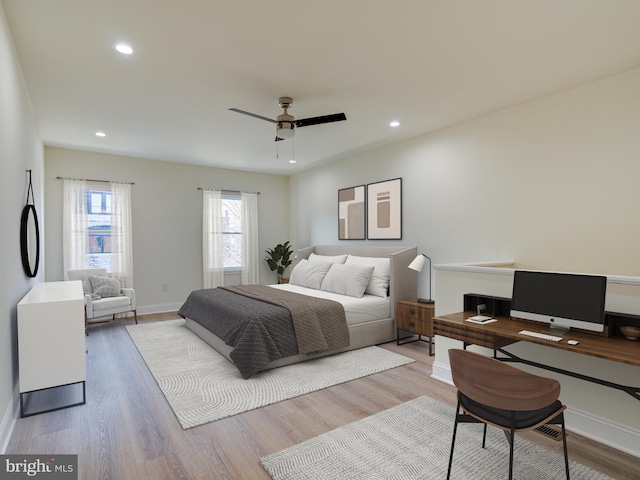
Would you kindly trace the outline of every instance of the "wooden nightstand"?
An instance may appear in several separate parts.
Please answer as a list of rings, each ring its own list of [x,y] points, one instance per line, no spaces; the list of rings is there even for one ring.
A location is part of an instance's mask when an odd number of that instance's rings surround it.
[[[433,321],[435,306],[434,304],[420,303],[416,300],[402,300],[397,302],[396,310],[397,334],[397,344],[400,345],[417,341],[424,341],[429,343],[429,356],[433,355],[434,336]],[[407,331],[418,335],[418,339],[407,341],[400,343],[400,330]],[[423,339],[422,336],[428,337],[428,340]]]

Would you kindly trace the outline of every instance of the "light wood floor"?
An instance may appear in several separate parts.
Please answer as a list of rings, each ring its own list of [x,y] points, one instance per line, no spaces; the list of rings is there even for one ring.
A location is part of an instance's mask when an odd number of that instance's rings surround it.
[[[454,405],[454,388],[430,378],[433,358],[428,356],[428,345],[422,342],[401,346],[390,343],[383,347],[416,359],[415,363],[183,431],[123,326],[133,322],[125,321],[92,326],[87,341],[87,404],[18,420],[6,453],[37,454],[78,454],[80,479],[269,479],[258,461],[259,457],[275,452],[346,424],[423,395]],[[570,457],[617,479],[639,479],[640,459],[572,434],[568,438]],[[526,437],[561,453],[561,443],[530,432]],[[174,314],[139,316],[141,323],[179,318]],[[53,395],[46,402],[61,401]],[[28,407],[37,408],[33,402]]]

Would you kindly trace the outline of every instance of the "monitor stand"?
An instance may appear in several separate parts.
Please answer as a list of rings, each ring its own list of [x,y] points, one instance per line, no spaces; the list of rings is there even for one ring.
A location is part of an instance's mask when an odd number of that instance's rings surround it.
[[[542,330],[543,332],[548,333],[559,335],[565,335],[569,333],[570,329],[570,327],[560,326],[550,326],[549,328]]]

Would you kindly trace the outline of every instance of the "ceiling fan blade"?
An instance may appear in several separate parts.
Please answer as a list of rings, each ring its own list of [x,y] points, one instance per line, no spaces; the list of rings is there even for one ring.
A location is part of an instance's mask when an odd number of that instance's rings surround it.
[[[328,115],[296,120],[295,119],[294,123],[296,127],[302,127],[321,124],[334,122],[339,121],[343,121],[347,119],[345,113],[338,113],[336,114]]]
[[[276,120],[266,117],[249,112],[245,111],[235,108],[229,108],[230,111],[234,111],[234,112],[246,115],[263,120],[273,123],[277,123],[277,120]]]

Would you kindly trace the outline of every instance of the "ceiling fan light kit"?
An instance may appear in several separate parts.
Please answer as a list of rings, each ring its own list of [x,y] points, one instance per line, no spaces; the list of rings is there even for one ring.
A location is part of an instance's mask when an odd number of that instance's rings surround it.
[[[288,114],[287,109],[293,105],[293,99],[290,97],[279,97],[279,106],[284,109],[284,113],[277,116],[276,120],[235,108],[229,108],[229,110],[263,120],[276,124],[276,135],[275,142],[295,137],[295,128],[347,120],[345,113],[340,113],[303,119],[296,120],[294,116]]]
[[[286,121],[281,122],[279,121],[277,125],[277,129],[276,134],[277,138],[282,139],[286,139],[293,138],[295,134],[294,126],[292,122]]]

